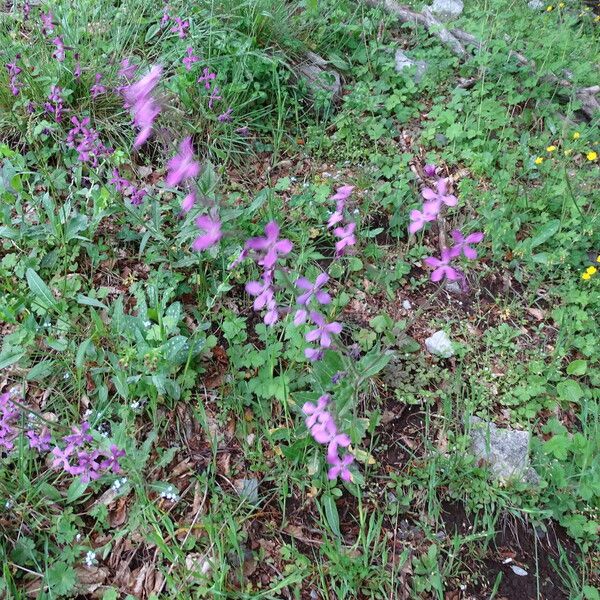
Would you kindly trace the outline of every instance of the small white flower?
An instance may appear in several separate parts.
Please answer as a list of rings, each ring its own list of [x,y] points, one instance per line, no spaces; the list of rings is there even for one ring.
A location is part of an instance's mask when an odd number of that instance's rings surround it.
[[[407,299],[402,302],[402,306],[406,311],[411,310],[412,306],[412,305],[408,299]]]
[[[11,500],[7,500],[5,503],[5,507],[8,511],[9,510],[13,507],[13,502]]]
[[[91,551],[88,551],[84,560],[86,566],[91,567],[96,563],[96,556],[95,552]]]
[[[69,379],[70,375],[70,373],[69,372],[65,372],[63,375],[63,378],[64,380]]]

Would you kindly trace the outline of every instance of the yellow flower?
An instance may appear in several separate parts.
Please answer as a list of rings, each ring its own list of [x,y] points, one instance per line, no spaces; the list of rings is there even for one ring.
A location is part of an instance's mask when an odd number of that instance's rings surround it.
[[[586,269],[586,273],[590,274],[588,275],[593,275],[597,272],[597,268],[593,266],[591,266]]]
[[[578,132],[574,132],[572,137],[573,137],[574,140],[576,140],[580,138],[580,133]]]
[[[585,280],[589,280],[591,277],[591,275],[586,272],[584,272],[581,276],[581,278]]]
[[[550,6],[547,6],[546,11],[548,12],[552,11],[554,7],[552,5],[548,5]]]
[[[546,148],[546,149],[548,153],[554,152],[557,148],[556,146],[552,145],[551,145]]]
[[[589,161],[593,161],[597,160],[598,156],[598,155],[595,151],[591,151],[587,153],[586,156]]]
[[[537,157],[534,162],[537,165],[541,165],[543,163],[544,159],[543,157]]]
[[[600,255],[598,255],[596,259],[596,262],[599,263],[600,263]]]
[[[574,149],[567,149],[564,151],[564,155],[566,156],[570,156],[572,154],[573,150]]]
[[[564,2],[560,2],[558,5],[559,8],[563,8],[565,7],[565,3]]]

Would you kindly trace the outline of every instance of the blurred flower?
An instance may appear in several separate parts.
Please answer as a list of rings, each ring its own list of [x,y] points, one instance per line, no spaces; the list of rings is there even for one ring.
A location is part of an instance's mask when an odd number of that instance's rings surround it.
[[[56,48],[52,55],[58,62],[63,62],[65,58],[65,47],[62,39],[59,35],[52,40],[52,42]]]
[[[217,118],[219,122],[229,122],[232,120],[231,117],[233,109],[230,106],[224,113],[220,114]]]
[[[594,151],[589,151],[586,155],[587,160],[590,161],[596,161],[598,157],[598,154]]]
[[[193,250],[198,251],[203,251],[219,242],[222,237],[221,226],[220,220],[206,215],[201,215],[196,220],[197,227],[205,233],[196,238],[192,246]]]
[[[576,140],[580,138],[580,133],[578,132],[574,132],[572,136],[573,139]]]
[[[537,157],[534,161],[535,164],[537,165],[541,165],[543,163],[544,159],[543,157]]]
[[[200,172],[200,164],[194,160],[194,154],[191,137],[189,136],[181,141],[179,145],[179,153],[174,156],[167,164],[168,174],[167,172],[166,182],[169,187],[175,187],[183,181],[197,176]]]
[[[199,57],[195,56],[194,53],[193,47],[189,46],[186,50],[186,56],[181,60],[187,71],[191,70],[193,63],[200,61]]]
[[[345,249],[356,244],[356,238],[354,234],[356,224],[352,222],[343,227],[334,228],[334,235],[339,238],[335,245],[335,250],[336,256],[341,256],[345,253]]]
[[[435,202],[440,204],[444,204],[448,206],[455,206],[459,200],[455,196],[447,193],[448,179],[442,178],[436,182],[436,191],[435,191],[428,187],[424,188],[421,193],[426,200]]]
[[[92,97],[95,98],[100,95],[106,93],[106,87],[100,83],[103,76],[99,73],[96,73],[95,78],[95,83],[91,86],[90,91]]]
[[[546,148],[546,151],[550,153],[554,152],[557,148],[555,145],[551,145]]]
[[[176,25],[173,26],[170,31],[177,34],[182,39],[186,37],[189,26],[189,22],[183,20],[179,17],[174,17],[173,20],[175,21]]]
[[[435,164],[426,164],[423,169],[424,173],[427,177],[435,177],[437,168]]]

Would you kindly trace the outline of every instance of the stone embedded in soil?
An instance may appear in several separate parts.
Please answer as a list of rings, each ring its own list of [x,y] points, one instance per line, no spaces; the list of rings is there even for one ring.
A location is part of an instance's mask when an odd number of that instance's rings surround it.
[[[442,330],[436,332],[424,341],[427,349],[431,354],[444,358],[450,358],[455,354],[453,346],[448,334]]]
[[[415,83],[419,83],[423,77],[428,68],[428,62],[421,60],[414,60],[401,50],[397,50],[395,56],[395,68],[398,73],[410,67],[415,67],[415,71],[413,79]]]
[[[530,0],[528,3],[528,7],[533,10],[539,10],[545,7],[545,3],[541,0]]]
[[[259,500],[259,496],[258,492],[259,484],[258,480],[254,478],[249,479],[241,479],[234,482],[236,490],[240,496],[245,499],[252,504],[258,504]]]
[[[531,436],[529,432],[515,429],[497,427],[494,423],[487,422],[478,417],[471,417],[470,422],[471,429],[469,433],[471,440],[471,449],[477,459],[485,461],[489,466],[492,473],[498,480],[503,482],[515,478],[521,481],[535,485],[539,483],[539,477],[534,469],[530,467],[529,456],[529,448]]]
[[[456,19],[462,14],[464,7],[463,0],[434,0],[432,4],[429,8],[431,12],[439,18],[445,20]]]

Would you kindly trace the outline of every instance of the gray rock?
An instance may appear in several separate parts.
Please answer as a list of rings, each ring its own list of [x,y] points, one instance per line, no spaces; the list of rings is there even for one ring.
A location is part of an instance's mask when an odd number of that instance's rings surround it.
[[[250,479],[241,479],[234,482],[236,490],[240,496],[245,499],[252,504],[258,504],[259,500],[259,496],[258,492],[259,484],[258,480],[255,477]]]
[[[424,341],[427,349],[431,354],[445,358],[449,358],[455,354],[452,343],[445,331],[439,330]]]
[[[327,61],[315,53],[308,51],[300,62],[296,65],[295,69],[296,73],[306,81],[308,85],[310,95],[314,97],[319,92],[326,92],[330,94],[334,102],[340,101],[342,94],[342,85],[339,73],[331,67]]]
[[[408,68],[415,67],[415,71],[413,79],[418,84],[422,79],[429,66],[427,62],[422,60],[414,60],[401,50],[397,50],[395,56],[395,68],[398,73]]]
[[[463,0],[434,0],[431,6],[429,7],[431,12],[439,18],[445,20],[456,19],[462,14],[464,7]]]
[[[448,292],[460,295],[462,292],[460,285],[457,281],[453,281],[446,279],[445,287]]]
[[[507,428],[499,428],[493,423],[484,421],[478,417],[471,417],[470,422],[471,428],[470,435],[472,452],[478,459],[483,460],[488,464],[494,476],[500,481],[504,481],[514,478],[534,485],[539,483],[539,477],[534,469],[530,467],[529,456],[530,432]]]
[[[544,8],[545,4],[542,0],[530,0],[528,3],[528,7],[533,10],[539,10],[543,8]]]

